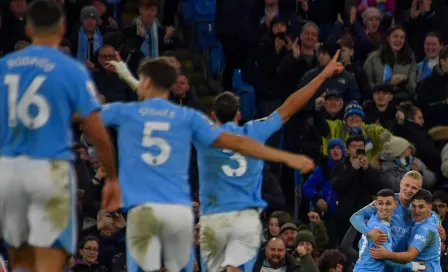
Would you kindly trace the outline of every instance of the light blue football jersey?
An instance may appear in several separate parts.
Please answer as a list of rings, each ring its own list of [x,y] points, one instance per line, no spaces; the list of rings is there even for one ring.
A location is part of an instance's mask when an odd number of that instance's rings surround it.
[[[363,234],[358,244],[359,248],[359,258],[355,265],[353,272],[370,271],[376,271],[380,272],[385,271],[385,262],[382,260],[377,260],[371,257],[369,253],[369,249],[375,247],[374,243]],[[390,223],[381,220],[377,215],[373,215],[370,219],[367,224],[368,230],[379,229],[383,231],[388,237],[386,242],[383,246],[387,251],[392,251],[392,236]]]
[[[199,178],[201,214],[205,215],[225,212],[236,211],[252,208],[264,208],[268,205],[262,198],[262,177],[264,162],[258,159],[247,157],[230,150],[211,148],[201,143],[195,142],[195,146],[197,151]],[[242,127],[238,126],[231,121],[221,126],[223,130],[234,134],[246,136],[259,142],[263,143],[275,132],[281,128],[282,124],[282,118],[278,112],[274,112],[268,117],[261,119],[248,122]]]
[[[23,155],[33,158],[39,159],[70,160],[74,159],[72,151],[73,139],[72,141],[71,121],[73,116],[77,111],[83,118],[101,108],[96,99],[96,88],[87,71],[80,63],[56,49],[42,46],[32,45],[24,49],[1,58],[0,63],[0,82],[1,86],[0,97],[0,156],[8,156],[13,157]]]
[[[141,102],[127,103],[113,103],[104,105],[101,113],[101,117],[106,126],[116,127],[118,135],[119,176],[124,208],[129,208],[144,203],[177,204],[191,206],[190,188],[188,178],[191,144],[193,140],[209,147],[223,131],[212,123],[207,117],[195,110],[185,107],[181,107],[161,98],[153,98]]]
[[[428,217],[428,219],[419,222],[415,222],[413,228],[412,226],[409,242],[409,246],[412,246],[418,250],[419,254],[414,261],[421,262],[425,262],[426,272],[442,272],[440,261],[441,249],[441,240],[438,232],[436,223],[434,223],[432,219]]]

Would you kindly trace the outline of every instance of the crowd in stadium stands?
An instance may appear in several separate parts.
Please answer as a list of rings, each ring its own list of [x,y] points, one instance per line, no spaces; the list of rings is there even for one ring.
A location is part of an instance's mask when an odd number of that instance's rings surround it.
[[[448,146],[444,147],[448,140],[448,45],[448,1],[444,0],[197,0],[140,0],[135,18],[131,24],[123,24],[121,16],[126,1],[86,0],[58,0],[67,10],[67,34],[59,49],[85,64],[91,72],[103,102],[136,101],[138,96],[113,72],[107,69],[104,62],[117,59],[117,52],[135,74],[140,59],[175,53],[185,27],[179,19],[185,14],[177,8],[185,2],[199,5],[216,1],[213,26],[223,52],[222,86],[224,90],[233,90],[233,78],[235,70],[241,71],[242,81],[253,88],[255,95],[255,118],[265,117],[282,104],[288,95],[311,81],[331,59],[337,50],[341,49],[340,61],[345,65],[345,71],[326,81],[311,101],[268,141],[269,145],[310,156],[316,161],[316,168],[309,176],[302,175],[282,165],[266,164],[264,171],[263,195],[270,207],[260,215],[265,226],[260,251],[253,271],[301,271],[305,272],[351,271],[358,258],[357,245],[360,234],[350,226],[350,216],[370,203],[379,190],[389,188],[398,194],[404,174],[413,169],[423,175],[423,187],[433,192],[434,207],[446,230],[448,226]],[[80,236],[78,255],[67,260],[67,271],[126,271],[125,237],[126,213],[107,213],[100,209],[102,185],[105,174],[87,136],[82,134],[82,127],[74,127],[76,162],[78,180],[78,221]],[[1,9],[0,48],[3,55],[26,47],[30,43],[24,31],[27,0],[3,0]],[[181,73],[170,94],[170,100],[183,106],[202,108],[186,73]],[[192,155],[190,175],[194,210],[198,222],[199,201],[196,158]],[[448,271],[448,240],[442,246],[441,261],[443,271]],[[198,245],[196,272],[201,270]],[[197,246],[200,225],[195,228]]]

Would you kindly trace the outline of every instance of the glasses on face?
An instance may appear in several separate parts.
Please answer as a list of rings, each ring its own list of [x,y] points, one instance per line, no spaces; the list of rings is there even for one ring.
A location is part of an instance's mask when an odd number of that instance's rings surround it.
[[[83,250],[90,251],[96,251],[94,252],[98,251],[98,248],[86,247],[82,249],[85,249]]]

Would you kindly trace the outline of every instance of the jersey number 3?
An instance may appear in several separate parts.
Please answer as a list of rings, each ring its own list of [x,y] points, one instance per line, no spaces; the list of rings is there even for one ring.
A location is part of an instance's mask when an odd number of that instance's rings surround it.
[[[44,76],[39,76],[35,77],[28,87],[19,101],[18,100],[20,76],[15,74],[9,74],[4,77],[4,84],[8,86],[8,113],[9,119],[8,121],[9,127],[16,127],[18,118],[27,128],[33,129],[37,129],[43,126],[48,120],[50,116],[50,108],[49,104],[45,98],[37,93],[37,92],[47,78]],[[37,108],[37,112],[34,117],[30,114],[29,109],[32,104]]]
[[[238,165],[238,167],[236,168],[232,168],[232,167],[228,165],[224,165],[222,166],[222,170],[226,176],[233,177],[239,177],[245,174],[247,170],[247,161],[245,157],[238,153],[234,153],[229,159],[237,161]],[[235,151],[224,149],[223,152],[228,153],[232,153]]]

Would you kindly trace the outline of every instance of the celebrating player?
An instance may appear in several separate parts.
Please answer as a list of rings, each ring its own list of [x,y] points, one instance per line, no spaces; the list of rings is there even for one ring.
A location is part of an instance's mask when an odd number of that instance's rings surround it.
[[[206,264],[209,272],[214,272],[226,269],[230,271],[239,269],[243,271],[252,271],[261,240],[261,227],[258,209],[266,208],[266,203],[261,197],[263,161],[245,156],[231,150],[211,148],[195,142],[198,153],[199,180],[201,201],[201,233],[200,237],[201,257]],[[320,75],[303,88],[290,95],[282,105],[268,117],[250,122],[241,127],[237,125],[240,117],[239,108],[239,99],[233,93],[225,92],[216,97],[213,106],[212,116],[221,129],[235,134],[244,135],[263,143],[310,100],[324,81],[343,70],[342,65],[337,62],[339,50]],[[305,166],[299,170],[305,174],[313,169]]]
[[[393,212],[397,205],[394,192],[389,189],[384,189],[379,191],[374,205],[377,209],[377,214],[371,217],[367,224],[369,230],[380,229],[387,235],[387,241],[382,245],[385,249],[392,251],[391,227],[390,225]],[[385,271],[385,266],[386,262],[390,266],[397,267],[401,269],[409,269],[413,271],[423,270],[426,268],[417,262],[408,263],[404,265],[392,262],[388,260],[384,261],[373,259],[368,250],[375,247],[374,242],[363,234],[359,242],[359,258],[354,268],[354,272],[380,271],[379,272]]]
[[[85,68],[79,63],[62,53],[57,48],[65,32],[64,14],[62,8],[57,1],[47,0],[36,0],[29,6],[26,18],[26,32],[33,42],[31,46],[6,56],[0,60],[0,83],[2,87],[0,94],[0,224],[1,232],[9,247],[8,251],[10,263],[14,271],[61,272],[66,259],[66,253],[72,254],[76,253],[76,184],[71,164],[74,157],[72,153],[71,120],[75,112],[79,113],[104,166],[107,173],[103,196],[105,207],[109,212],[119,208],[120,200],[118,183],[111,145],[105,129],[100,120],[98,112],[100,107],[95,98],[96,89]]]
[[[414,195],[412,199],[412,215],[415,222],[412,228],[408,244],[409,244],[407,251],[401,252],[394,252],[389,248],[380,247],[376,248],[370,248],[370,254],[377,259],[389,259],[393,261],[403,263],[413,261],[425,263],[426,271],[431,272],[442,272],[440,261],[441,249],[441,242],[436,223],[432,220],[429,219],[432,211],[432,195],[429,191],[422,189]]]

